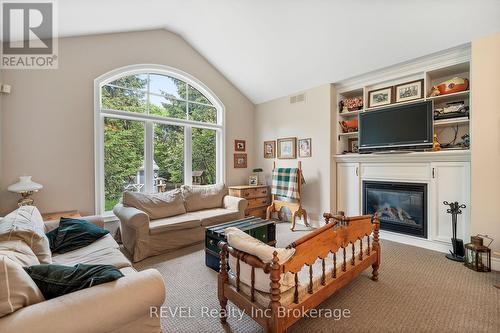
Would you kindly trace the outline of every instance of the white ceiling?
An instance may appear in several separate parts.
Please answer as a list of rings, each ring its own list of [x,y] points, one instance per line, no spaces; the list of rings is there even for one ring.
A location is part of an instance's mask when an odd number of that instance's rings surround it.
[[[287,95],[328,82],[333,82],[468,42],[478,37],[500,31],[500,0],[343,0],[134,0],[58,0],[60,36],[67,36],[160,28],[165,28],[179,34],[204,56],[256,104]]]

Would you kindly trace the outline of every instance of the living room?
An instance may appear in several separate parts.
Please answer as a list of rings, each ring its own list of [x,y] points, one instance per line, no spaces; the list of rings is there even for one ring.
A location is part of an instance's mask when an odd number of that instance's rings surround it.
[[[392,331],[497,332],[500,327],[500,227],[497,210],[500,180],[493,171],[500,161],[498,95],[500,84],[500,2],[494,1],[391,2],[263,1],[50,1],[25,2],[4,0],[2,4],[2,42],[0,80],[0,332],[206,332]]]

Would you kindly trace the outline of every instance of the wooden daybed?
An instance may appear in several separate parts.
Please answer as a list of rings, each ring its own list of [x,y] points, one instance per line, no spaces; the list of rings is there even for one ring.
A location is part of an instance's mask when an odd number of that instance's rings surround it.
[[[226,323],[226,308],[228,299],[264,327],[267,332],[282,333],[304,315],[304,311],[313,309],[372,265],[372,280],[377,281],[380,262],[379,221],[370,215],[354,217],[335,216],[328,214],[324,214],[327,224],[290,244],[287,248],[296,248],[293,256],[283,264],[279,264],[278,255],[274,250],[272,262],[266,264],[257,257],[231,247],[225,241],[218,244],[221,250],[220,270],[218,280],[218,296],[221,307],[221,323]],[[257,270],[262,270],[270,275],[269,293],[264,293],[254,288]],[[245,263],[251,267],[251,285],[249,286],[240,281],[240,262]],[[280,289],[280,279],[284,274],[293,274],[294,286],[282,293]],[[235,273],[228,271],[228,254],[236,259]]]

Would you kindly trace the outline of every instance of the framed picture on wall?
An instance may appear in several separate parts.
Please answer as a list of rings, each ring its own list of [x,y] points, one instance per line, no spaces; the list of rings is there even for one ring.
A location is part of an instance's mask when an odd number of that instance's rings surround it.
[[[235,140],[234,143],[234,150],[240,152],[244,152],[246,149],[246,141],[244,140]]]
[[[384,88],[371,91],[368,92],[368,107],[376,107],[386,105],[388,105],[392,103],[393,87],[388,87]]]
[[[269,158],[275,158],[276,156],[276,141],[272,140],[274,141],[265,141],[264,144],[264,158],[268,159]]]
[[[395,86],[395,101],[396,103],[414,100],[423,98],[423,92],[424,80],[422,79],[398,85]]]
[[[289,137],[291,138],[286,138],[278,139],[277,142],[277,154],[279,159],[295,159],[297,156],[297,138],[295,137]]]
[[[299,157],[311,157],[312,151],[311,142],[311,138],[307,138],[305,139],[299,139],[298,144],[299,153]]]
[[[243,153],[235,153],[234,156],[234,168],[247,168],[247,154]]]

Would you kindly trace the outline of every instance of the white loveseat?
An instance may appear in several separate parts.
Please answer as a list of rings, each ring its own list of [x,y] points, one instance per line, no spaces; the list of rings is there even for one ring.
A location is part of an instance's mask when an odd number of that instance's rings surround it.
[[[52,254],[51,258],[52,264],[73,265],[77,263],[92,264],[108,264],[117,267],[125,276],[115,281],[95,286],[48,300],[42,300],[34,304],[27,304],[11,313],[0,318],[0,332],[29,333],[33,332],[68,333],[87,333],[110,332],[133,333],[162,332],[159,318],[150,316],[150,307],[158,307],[163,304],[165,297],[165,287],[163,279],[158,271],[150,269],[139,272],[135,271],[131,264],[119,250],[119,246],[109,233],[100,239],[85,247],[62,254]],[[37,263],[37,256],[32,252],[28,254],[30,247],[26,247],[23,240],[12,238],[8,241],[4,233],[0,238],[0,260],[2,256],[15,259],[23,249],[22,259]],[[59,226],[59,221],[44,222],[45,233]],[[85,217],[85,219],[102,228],[104,223],[100,217]],[[4,288],[10,284],[0,278],[0,288]],[[6,295],[6,290],[2,289],[0,293],[0,297]],[[10,285],[10,288],[16,288],[22,284],[18,283],[14,286]],[[38,218],[39,214],[33,214],[34,218]],[[17,290],[18,295],[24,292]]]

